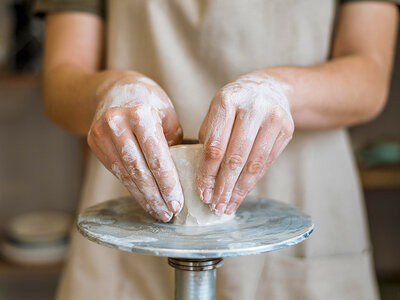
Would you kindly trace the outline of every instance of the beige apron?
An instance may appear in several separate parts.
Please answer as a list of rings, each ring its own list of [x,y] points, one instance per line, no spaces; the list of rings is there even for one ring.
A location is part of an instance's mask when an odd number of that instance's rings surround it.
[[[212,97],[223,85],[237,76],[261,67],[281,65],[297,65],[306,66],[326,61],[328,57],[335,10],[334,0],[141,0],[108,1],[107,68],[131,69],[140,71],[157,81],[168,93],[173,101],[185,133],[185,138],[197,138],[197,133]],[[223,267],[218,270],[217,299],[253,299],[362,300],[377,299],[377,295],[370,253],[363,202],[346,131],[341,129],[329,131],[296,131],[293,140],[252,193],[287,202],[300,207],[312,216],[315,222],[315,231],[310,239],[295,247],[269,254],[226,259]],[[59,290],[58,299],[119,299],[173,299],[173,272],[164,258],[125,253],[99,246],[84,239],[74,230],[72,236],[70,256]],[[87,171],[80,209],[128,193],[92,155]]]

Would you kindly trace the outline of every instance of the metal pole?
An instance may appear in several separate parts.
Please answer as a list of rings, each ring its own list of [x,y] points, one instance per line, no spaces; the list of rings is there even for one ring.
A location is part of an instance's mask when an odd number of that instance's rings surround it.
[[[204,259],[190,259],[168,258],[169,265],[175,268],[175,300],[215,300],[216,268],[222,265],[222,258]]]

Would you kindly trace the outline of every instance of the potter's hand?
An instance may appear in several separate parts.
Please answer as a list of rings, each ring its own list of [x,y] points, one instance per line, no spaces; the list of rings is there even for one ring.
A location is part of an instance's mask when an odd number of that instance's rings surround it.
[[[169,145],[180,143],[182,138],[182,131],[172,104],[164,91],[152,80],[138,73],[133,73],[112,84],[99,93],[99,103],[95,117],[88,135],[88,142],[92,150],[100,160],[127,188],[138,203],[152,216],[165,222],[169,221],[175,213],[179,212],[183,205],[183,195],[176,170],[168,149]]]
[[[290,141],[294,130],[294,126],[286,94],[289,87],[261,71],[257,71],[241,77],[223,87],[212,100],[209,110],[201,127],[199,137],[204,146],[197,176],[197,183],[200,194],[204,202],[210,204],[212,210],[218,215],[234,213],[246,195],[255,185]]]

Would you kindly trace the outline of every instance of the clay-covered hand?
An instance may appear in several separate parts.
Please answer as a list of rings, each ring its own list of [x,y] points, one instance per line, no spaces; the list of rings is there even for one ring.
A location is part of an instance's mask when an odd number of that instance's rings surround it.
[[[137,202],[150,214],[155,218],[167,222],[172,218],[174,213],[178,213],[183,205],[183,196],[177,172],[168,149],[169,145],[180,143],[182,139],[182,130],[180,126],[172,103],[161,87],[152,80],[138,73],[132,73],[111,84],[98,93],[99,100],[96,114],[88,135],[88,143],[94,153],[100,160],[127,188]]]
[[[283,150],[291,139],[294,129],[294,124],[291,114],[287,96],[288,86],[262,71],[257,71],[240,77],[222,88],[213,99],[208,112],[200,129],[199,138],[204,145],[197,175],[197,183],[200,194],[204,202],[210,204],[211,209],[218,215],[234,213],[246,195],[255,185]]]

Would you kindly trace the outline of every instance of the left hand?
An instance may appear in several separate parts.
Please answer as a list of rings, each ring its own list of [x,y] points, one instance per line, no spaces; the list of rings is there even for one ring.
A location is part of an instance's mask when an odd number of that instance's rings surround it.
[[[211,209],[218,215],[234,213],[245,197],[284,149],[293,136],[294,124],[291,114],[287,94],[289,87],[262,71],[256,71],[239,78],[223,87],[212,100],[209,110],[204,120],[199,133],[199,139],[204,146],[197,176],[197,183],[201,197],[205,203],[210,204]]]

